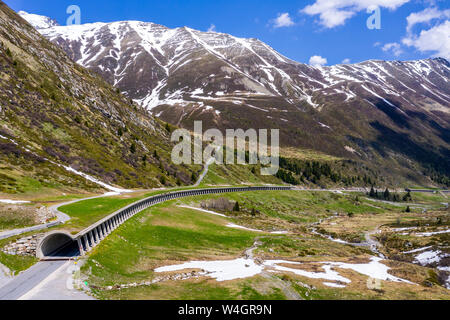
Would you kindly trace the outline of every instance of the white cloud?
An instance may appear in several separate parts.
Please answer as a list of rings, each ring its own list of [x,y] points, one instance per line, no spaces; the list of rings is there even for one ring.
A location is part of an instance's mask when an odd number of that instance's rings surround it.
[[[288,27],[295,25],[295,24],[288,13],[282,13],[277,15],[279,16],[271,22],[273,23],[273,24],[275,28]]]
[[[386,52],[392,52],[396,57],[400,56],[403,52],[403,51],[400,44],[398,43],[386,43],[382,48],[383,51]]]
[[[423,53],[428,52],[433,52],[433,55],[443,57],[450,60],[450,20],[446,20],[446,21],[440,24],[435,26],[428,30],[422,30],[419,35],[410,34],[402,40],[402,43],[407,46],[414,47],[418,50]]]
[[[450,18],[450,9],[445,10],[441,11],[435,7],[431,8],[428,8],[422,11],[414,13],[411,13],[407,18],[407,32],[410,33],[415,25],[417,24],[424,23],[428,23],[436,19]]]
[[[348,58],[347,58],[343,60],[342,63],[343,64],[350,64],[351,62],[352,61]]]
[[[207,31],[208,32],[216,32],[216,26],[213,24],[211,24]]]
[[[327,59],[317,55],[313,56],[312,56],[309,61],[309,64],[316,67],[322,66],[326,64],[327,64]]]
[[[312,16],[319,15],[320,17],[320,23],[327,28],[333,28],[345,24],[346,21],[358,13],[374,6],[394,10],[406,3],[407,3],[411,0],[316,0],[314,4],[306,6],[301,12]]]

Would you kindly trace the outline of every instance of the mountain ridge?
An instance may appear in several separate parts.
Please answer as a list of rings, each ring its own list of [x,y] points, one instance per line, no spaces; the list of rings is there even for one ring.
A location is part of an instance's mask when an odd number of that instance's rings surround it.
[[[423,175],[431,176],[436,171],[444,175],[450,175],[449,151],[450,133],[450,69],[448,61],[442,58],[407,61],[371,60],[355,64],[314,67],[288,59],[260,40],[239,38],[222,33],[202,32],[186,27],[171,29],[157,24],[135,21],[127,21],[74,26],[59,26],[38,30],[47,38],[62,48],[76,62],[97,73],[129,97],[161,119],[192,130],[194,120],[202,120],[205,128],[218,128],[222,130],[229,128],[281,128],[281,145],[314,150],[367,163],[373,162],[376,167],[391,167],[403,177]]]

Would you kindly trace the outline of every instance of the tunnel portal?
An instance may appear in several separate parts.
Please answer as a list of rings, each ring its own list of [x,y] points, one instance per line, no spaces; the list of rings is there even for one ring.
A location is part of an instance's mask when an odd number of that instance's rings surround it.
[[[54,232],[46,235],[39,243],[37,249],[37,257],[42,259],[43,258],[48,258],[55,257],[53,258],[75,257],[80,255],[80,250],[79,250],[77,241],[68,233],[62,232]]]

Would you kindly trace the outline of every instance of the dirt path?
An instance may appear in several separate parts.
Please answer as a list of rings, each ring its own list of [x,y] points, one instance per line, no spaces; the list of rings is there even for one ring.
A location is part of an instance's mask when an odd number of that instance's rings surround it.
[[[374,235],[379,232],[380,225],[375,230],[367,232],[365,234],[366,243],[369,247],[371,251],[381,258],[386,258],[381,252],[380,254],[379,248],[382,247],[381,243],[380,243],[372,237]]]
[[[285,296],[286,296],[288,300],[303,300],[301,296],[292,288],[291,284],[286,282],[270,273],[266,271],[262,271],[260,275],[266,279],[270,280],[276,288],[280,289]],[[259,237],[255,239],[253,246],[245,251],[244,256],[247,259],[251,259],[257,264],[261,264],[263,263],[254,257],[254,252],[258,247],[262,245],[261,238]]]

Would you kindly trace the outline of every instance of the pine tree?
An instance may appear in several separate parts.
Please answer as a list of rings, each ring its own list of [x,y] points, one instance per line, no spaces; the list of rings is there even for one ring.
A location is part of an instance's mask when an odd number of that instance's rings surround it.
[[[376,196],[376,193],[373,186],[372,186],[370,191],[369,196],[373,198]]]
[[[410,191],[408,191],[408,193],[404,195],[403,200],[404,202],[411,201],[412,199],[412,197]]]
[[[410,205],[409,207],[408,205],[405,211],[405,212],[410,213],[411,211]]]
[[[240,210],[239,202],[236,202],[233,208],[234,213],[235,212],[239,212]]]
[[[390,193],[388,189],[387,187],[384,193],[384,199],[389,200],[390,198]]]
[[[130,152],[134,154],[136,151],[136,147],[135,143],[132,143],[130,147]]]

